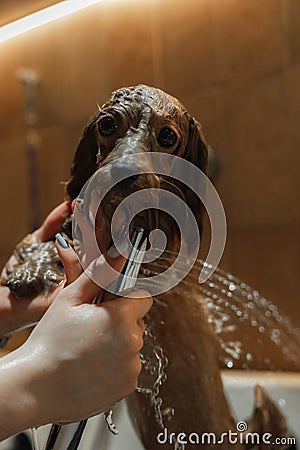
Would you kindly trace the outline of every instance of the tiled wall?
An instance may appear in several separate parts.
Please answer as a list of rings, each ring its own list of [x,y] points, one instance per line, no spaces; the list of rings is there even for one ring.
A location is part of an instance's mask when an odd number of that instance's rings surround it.
[[[67,179],[72,156],[82,128],[98,103],[102,103],[113,89],[142,82],[160,87],[180,98],[203,125],[208,140],[219,156],[221,163],[221,174],[216,184],[225,206],[228,223],[228,242],[222,265],[262,291],[266,297],[277,303],[300,325],[299,280],[299,231],[300,213],[299,209],[300,87],[300,4],[297,0],[137,0],[108,0],[86,10],[0,45],[0,150],[1,154],[0,177],[0,200],[2,207],[0,230],[0,250],[2,262],[14,244],[27,232],[30,214],[27,188],[26,147],[21,84],[16,77],[17,68],[28,67],[39,74],[39,128],[40,142],[39,155],[41,211],[43,215],[63,199],[63,188],[59,183]]]

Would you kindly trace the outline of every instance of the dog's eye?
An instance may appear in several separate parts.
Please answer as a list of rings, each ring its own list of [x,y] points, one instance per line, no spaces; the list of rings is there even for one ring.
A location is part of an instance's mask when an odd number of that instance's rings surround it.
[[[159,144],[163,147],[170,147],[176,144],[178,138],[176,133],[173,129],[166,127],[160,130],[157,140]]]
[[[106,116],[101,119],[100,120],[98,123],[98,127],[100,134],[105,136],[109,136],[115,131],[117,127],[114,117],[110,116]]]

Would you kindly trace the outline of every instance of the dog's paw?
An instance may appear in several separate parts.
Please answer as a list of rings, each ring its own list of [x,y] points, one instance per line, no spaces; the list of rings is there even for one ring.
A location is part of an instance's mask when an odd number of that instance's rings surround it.
[[[36,276],[35,271],[32,271],[31,268],[28,269],[25,264],[19,266],[7,277],[5,285],[9,288],[13,296],[18,299],[25,299],[32,298],[40,294],[44,291],[44,287],[41,279]]]
[[[59,258],[54,242],[50,241],[45,243],[33,243],[29,244],[23,243],[17,246],[14,252],[14,263],[7,265],[3,273],[1,282],[9,288],[13,296],[18,299],[30,299],[42,294],[47,294],[55,289],[60,282],[64,279],[64,273],[63,266]]]

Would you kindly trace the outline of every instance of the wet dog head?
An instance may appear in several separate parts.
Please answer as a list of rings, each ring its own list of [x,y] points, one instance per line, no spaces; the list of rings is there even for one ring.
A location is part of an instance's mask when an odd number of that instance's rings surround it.
[[[205,173],[207,165],[207,148],[198,122],[188,114],[184,106],[175,98],[156,88],[141,85],[120,89],[114,92],[111,98],[96,112],[87,125],[80,140],[71,169],[71,177],[65,190],[69,199],[76,199],[84,184],[99,168],[103,168],[105,175],[113,181],[119,179],[119,175],[126,176],[124,180],[117,182],[101,203],[101,213],[97,215],[96,224],[103,236],[99,238],[101,250],[105,249],[110,243],[111,238],[109,228],[109,224],[115,209],[122,200],[132,193],[145,188],[159,188],[168,190],[179,196],[190,208],[201,231],[203,205],[196,194],[181,182],[153,172],[148,160],[142,156],[149,152],[161,152],[171,154],[183,158],[192,163]],[[137,215],[134,220],[135,224],[142,226],[149,230],[155,227],[162,229],[167,235],[169,248],[174,248],[180,238],[176,224],[168,214],[159,211],[159,207],[148,210]]]

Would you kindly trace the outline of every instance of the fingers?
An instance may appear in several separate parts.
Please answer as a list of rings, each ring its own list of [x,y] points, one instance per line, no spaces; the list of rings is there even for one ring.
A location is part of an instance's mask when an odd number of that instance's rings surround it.
[[[142,290],[138,290],[132,292],[125,297],[118,300],[122,302],[122,308],[126,308],[129,304],[132,312],[135,316],[137,321],[145,316],[150,309],[153,303],[153,300],[151,296],[147,291]]]
[[[104,303],[101,303],[101,307],[105,308],[109,313],[112,317],[116,315],[129,319],[129,321],[134,321],[144,332],[144,322],[142,319],[147,313],[150,309],[153,303],[153,300],[151,296],[147,291],[142,290],[138,290],[131,293],[129,298],[129,293],[126,297],[116,298]]]
[[[43,223],[40,228],[33,233],[37,239],[42,242],[52,239],[55,235],[57,233],[61,230],[61,226],[65,221],[72,213],[71,208],[71,203],[66,201],[59,205],[48,215]]]
[[[95,242],[93,238],[94,234],[94,224],[90,221],[90,216],[83,208],[81,203],[77,200],[72,202],[72,206],[75,220],[81,232],[82,239],[81,244],[82,252],[89,258],[88,263],[96,259],[99,253],[97,246],[95,246]]]
[[[74,299],[78,304],[92,301],[102,288],[105,288],[111,284],[120,274],[125,264],[126,258],[121,255],[117,255],[115,248],[114,251],[109,253],[113,256],[102,255],[92,262],[89,266],[72,285],[75,295]]]
[[[105,309],[112,321],[112,327],[115,331],[116,341],[121,343],[121,347],[120,358],[135,358],[143,346],[143,333],[145,329],[145,325],[142,317],[144,317],[152,306],[152,299],[149,293],[144,291],[136,291],[132,293],[130,298],[128,297],[118,298],[101,304],[97,308]]]
[[[145,323],[143,319],[138,319],[137,322],[137,324],[140,328],[142,332],[143,333],[144,333],[146,328]]]
[[[75,252],[69,245],[65,238],[59,233],[55,235],[56,239],[55,244],[60,258],[63,264],[66,277],[66,285],[70,284],[78,278],[82,274],[82,269],[78,258]]]
[[[127,322],[136,323],[139,328],[144,332],[144,322],[142,319],[147,313],[150,309],[153,303],[151,295],[145,291],[139,290],[133,292],[128,296],[111,300],[100,305],[107,310],[111,316],[115,316],[117,314],[120,319],[125,319]]]

